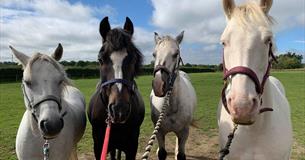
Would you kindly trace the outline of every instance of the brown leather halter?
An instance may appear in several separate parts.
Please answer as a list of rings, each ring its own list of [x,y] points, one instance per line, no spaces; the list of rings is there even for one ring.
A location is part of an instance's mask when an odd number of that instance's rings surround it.
[[[228,85],[227,81],[228,77],[232,76],[232,77],[237,74],[242,74],[246,75],[254,82],[256,89],[256,91],[259,95],[260,97],[263,93],[265,84],[267,79],[268,79],[271,67],[272,61],[273,60],[277,62],[272,49],[272,43],[270,43],[269,46],[269,57],[268,66],[263,78],[262,83],[260,83],[256,73],[251,69],[247,67],[241,66],[234,67],[231,69],[230,70],[226,69],[225,65],[225,61],[223,57],[223,69],[224,75],[223,79],[225,82],[224,86],[222,90],[222,101],[223,105],[228,113],[230,114],[230,112],[227,105],[226,95],[225,92]],[[258,112],[262,113],[268,111],[273,111],[273,109],[271,108],[263,108]],[[262,101],[261,99],[260,105],[262,105]]]

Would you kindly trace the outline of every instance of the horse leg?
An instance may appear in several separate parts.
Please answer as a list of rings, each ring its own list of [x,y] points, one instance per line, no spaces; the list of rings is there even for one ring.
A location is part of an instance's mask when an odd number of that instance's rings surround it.
[[[101,153],[104,140],[104,136],[105,132],[102,131],[102,128],[104,127],[94,126],[92,124],[92,134],[94,141],[94,152],[96,160],[100,160]]]
[[[157,137],[159,147],[157,151],[158,159],[161,160],[165,160],[167,156],[167,153],[165,149],[165,134],[157,133],[156,137]]]
[[[126,160],[136,160],[136,156],[138,147],[138,141],[140,130],[139,128],[137,129],[132,133],[131,134],[129,137],[130,137],[130,141],[129,142],[131,143],[128,143],[126,149],[122,151],[124,151],[125,152]]]
[[[71,153],[69,160],[78,160],[76,148],[78,147],[74,146]]]
[[[119,150],[117,152],[117,160],[121,160],[121,152],[123,151]]]
[[[115,156],[116,154],[116,149],[114,149],[110,151],[110,154],[111,160],[116,160]]]
[[[189,127],[184,128],[181,132],[177,133],[176,134],[177,138],[176,139],[176,159],[179,160],[186,160],[185,150],[185,146],[189,133]]]

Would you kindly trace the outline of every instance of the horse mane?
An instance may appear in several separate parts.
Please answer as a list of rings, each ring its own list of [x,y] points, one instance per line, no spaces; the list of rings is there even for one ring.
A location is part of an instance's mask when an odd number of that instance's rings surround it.
[[[25,75],[29,76],[29,78],[32,73],[32,66],[34,63],[35,62],[39,60],[41,61],[45,61],[50,63],[51,64],[63,75],[64,79],[63,84],[64,86],[71,85],[72,85],[72,83],[70,79],[68,78],[66,73],[62,65],[52,58],[50,56],[39,53],[37,53],[33,56],[31,57],[27,64],[27,65],[24,70]]]
[[[232,13],[232,18],[236,19],[238,23],[245,27],[246,26],[249,24],[253,24],[253,23],[257,25],[262,26],[269,28],[274,22],[274,19],[269,15],[263,12],[260,5],[255,1],[249,1],[249,2],[240,6],[235,7],[235,8]]]
[[[122,29],[118,28],[116,28],[109,31],[106,38],[106,42],[102,45],[105,47],[105,50],[112,51],[117,51],[121,50],[125,48],[127,52],[129,57],[131,57],[135,65],[135,71],[134,76],[135,76],[139,75],[140,69],[142,65],[143,61],[143,56],[142,54],[132,41],[132,36],[128,33]]]

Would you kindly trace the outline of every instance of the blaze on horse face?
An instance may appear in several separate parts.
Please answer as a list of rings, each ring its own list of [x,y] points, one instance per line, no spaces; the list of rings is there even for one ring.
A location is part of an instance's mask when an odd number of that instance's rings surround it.
[[[100,51],[98,59],[99,59],[101,76],[102,82],[104,82],[115,79],[122,79],[126,80],[132,84],[134,78],[137,74],[140,63],[138,65],[138,58],[142,61],[141,56],[136,53],[140,53],[132,43],[133,27],[131,20],[127,16],[125,24],[123,29],[115,28],[116,29],[111,29],[107,16],[100,22],[100,33],[103,39],[103,45]],[[101,89],[101,97],[104,103],[106,103],[108,107],[108,111],[114,123],[124,123],[127,121],[132,108],[131,108],[130,104],[132,94],[134,94],[132,89],[128,86],[121,83],[114,83],[109,85],[108,85]]]

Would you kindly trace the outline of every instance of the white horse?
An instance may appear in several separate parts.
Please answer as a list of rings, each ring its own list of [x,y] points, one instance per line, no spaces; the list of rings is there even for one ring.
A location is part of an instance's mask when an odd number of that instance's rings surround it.
[[[218,118],[220,147],[224,147],[227,141],[227,137],[232,130],[234,123],[239,124],[230,148],[230,152],[226,157],[227,159],[238,160],[285,160],[289,159],[292,145],[292,129],[290,115],[290,107],[286,97],[284,89],[280,81],[275,78],[268,75],[274,50],[273,34],[271,29],[272,19],[268,14],[272,4],[272,0],[261,0],[260,3],[256,2],[249,2],[241,6],[235,6],[234,0],[223,0],[224,9],[227,19],[227,25],[223,33],[221,38],[224,48],[224,66],[226,83],[223,92],[222,100],[219,105],[218,112]]]
[[[163,160],[166,159],[167,153],[165,149],[165,135],[169,132],[173,132],[177,135],[176,142],[176,158],[179,160],[186,160],[185,151],[185,146],[189,133],[189,127],[193,120],[193,114],[195,107],[197,104],[197,99],[195,91],[190,81],[190,79],[185,72],[179,71],[180,55],[180,50],[179,45],[183,38],[183,32],[174,39],[169,36],[159,37],[157,33],[155,33],[155,51],[153,55],[155,58],[155,66],[153,84],[153,89],[150,96],[151,108],[152,111],[151,116],[153,122],[156,126],[156,124],[164,102],[164,97],[169,87],[170,81],[174,80],[173,91],[169,101],[169,105],[167,109],[166,107],[165,118],[161,123],[161,127],[157,135],[159,147],[157,152],[159,160]]]
[[[46,139],[48,139],[49,145],[49,153],[45,152],[50,160],[60,160],[77,159],[76,148],[77,150],[77,143],[81,138],[85,130],[86,123],[85,106],[85,100],[81,92],[70,84],[65,72],[61,65],[57,62],[62,56],[63,49],[60,43],[52,56],[52,57],[38,53],[31,57],[29,57],[10,46],[13,53],[22,65],[24,70],[23,75],[22,88],[26,109],[19,127],[16,139],[16,151],[18,159],[23,160],[40,160],[44,159],[43,148]]]

